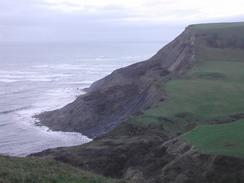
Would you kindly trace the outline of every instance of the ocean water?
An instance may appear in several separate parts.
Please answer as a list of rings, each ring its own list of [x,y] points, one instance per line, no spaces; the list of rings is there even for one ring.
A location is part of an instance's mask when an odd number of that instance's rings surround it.
[[[141,43],[119,43],[86,42],[82,43],[1,43],[0,46],[0,154],[16,156],[23,156],[50,148],[79,145],[92,140],[79,133],[55,132],[50,130],[46,127],[35,126],[35,120],[32,116],[41,112],[59,108],[73,101],[79,95],[84,94],[83,89],[88,87],[93,82],[109,74],[114,70],[151,57],[164,44],[159,42]]]

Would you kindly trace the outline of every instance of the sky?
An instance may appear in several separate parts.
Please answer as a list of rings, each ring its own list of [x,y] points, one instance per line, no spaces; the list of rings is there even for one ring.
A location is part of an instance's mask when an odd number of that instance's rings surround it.
[[[244,0],[206,0],[202,1],[192,0],[0,0],[0,42],[38,42],[93,41],[140,41],[144,42],[151,41],[168,41],[172,39],[184,29],[188,24],[211,22],[223,22],[242,21],[244,17]]]

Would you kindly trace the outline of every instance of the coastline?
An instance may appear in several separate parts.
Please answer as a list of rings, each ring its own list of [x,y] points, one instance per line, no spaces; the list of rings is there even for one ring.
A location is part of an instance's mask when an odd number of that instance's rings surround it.
[[[85,136],[80,133],[58,131],[54,131],[46,126],[40,125],[39,126],[38,121],[34,116],[45,111],[57,109],[64,106],[68,103],[72,102],[79,96],[85,94],[83,88],[79,88],[72,86],[71,88],[67,88],[63,89],[57,88],[48,89],[43,93],[36,98],[34,103],[27,107],[22,107],[7,111],[2,114],[2,117],[6,116],[6,120],[7,119],[13,116],[13,122],[8,124],[15,127],[11,129],[13,132],[4,134],[1,135],[2,139],[9,139],[9,141],[4,140],[1,144],[0,151],[2,155],[18,157],[25,157],[31,154],[40,152],[47,149],[61,147],[66,147],[80,145],[91,141],[92,140]],[[17,138],[18,140],[11,141],[11,138]],[[15,131],[18,131],[18,134],[13,133]],[[30,136],[30,138],[27,137]]]

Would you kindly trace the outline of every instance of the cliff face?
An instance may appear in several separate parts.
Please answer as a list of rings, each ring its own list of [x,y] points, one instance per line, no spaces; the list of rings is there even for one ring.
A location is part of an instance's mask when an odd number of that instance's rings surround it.
[[[80,132],[85,135],[92,138],[97,137],[109,131],[122,122],[128,119],[129,116],[134,115],[150,107],[154,104],[165,99],[165,94],[161,89],[161,84],[168,80],[172,74],[175,75],[180,75],[190,66],[194,59],[194,35],[187,28],[179,37],[162,49],[154,56],[148,60],[117,70],[108,76],[92,84],[87,93],[79,97],[72,103],[58,110],[43,113],[38,116],[41,125],[47,126],[54,130],[71,131]]]

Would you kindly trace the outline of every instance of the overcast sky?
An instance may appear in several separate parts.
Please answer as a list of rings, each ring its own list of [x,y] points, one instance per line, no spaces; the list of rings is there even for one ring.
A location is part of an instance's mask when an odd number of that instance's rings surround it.
[[[39,41],[43,42],[70,41],[159,41],[167,41],[171,39],[184,29],[186,25],[195,23],[206,22],[231,21],[241,21],[244,16],[244,0],[233,0],[229,1],[223,0],[206,0],[202,1],[194,0],[0,0],[0,41],[5,42],[13,41],[28,42],[32,42]]]

